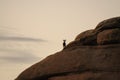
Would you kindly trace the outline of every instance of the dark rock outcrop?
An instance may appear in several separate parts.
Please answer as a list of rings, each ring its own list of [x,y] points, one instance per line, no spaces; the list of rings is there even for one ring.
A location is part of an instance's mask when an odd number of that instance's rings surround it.
[[[63,50],[59,52],[49,56],[40,62],[37,63],[32,66],[21,73],[16,79],[17,80],[120,80],[120,25],[119,27],[120,21],[120,17],[116,17],[118,18],[114,18],[106,20],[100,23],[95,29],[86,31],[78,35],[75,40],[67,45]]]
[[[79,41],[79,43],[81,43],[83,45],[96,45],[97,44],[96,39],[96,34],[94,30],[88,30],[78,35],[75,39],[75,41]]]
[[[114,17],[116,18],[111,18],[103,21],[99,23],[95,29],[97,32],[101,32],[101,31],[109,29],[120,28],[120,17]]]
[[[97,43],[100,44],[107,44],[120,43],[120,29],[118,28],[114,29],[105,30],[99,33],[97,37]]]

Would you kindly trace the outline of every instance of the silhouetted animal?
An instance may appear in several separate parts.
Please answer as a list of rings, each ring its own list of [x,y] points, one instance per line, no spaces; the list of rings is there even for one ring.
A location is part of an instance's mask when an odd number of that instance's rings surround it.
[[[67,47],[66,46],[66,40],[63,40],[63,48]]]

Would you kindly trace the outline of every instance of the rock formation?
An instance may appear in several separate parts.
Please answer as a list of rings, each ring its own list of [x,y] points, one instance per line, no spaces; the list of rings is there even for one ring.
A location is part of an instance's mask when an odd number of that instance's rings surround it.
[[[40,62],[37,63],[32,66],[21,73],[16,79],[17,80],[120,80],[120,17],[115,17],[117,18],[113,18],[105,20],[98,24],[96,28],[95,29],[86,31],[78,35],[73,42],[70,43],[61,51],[49,56]]]

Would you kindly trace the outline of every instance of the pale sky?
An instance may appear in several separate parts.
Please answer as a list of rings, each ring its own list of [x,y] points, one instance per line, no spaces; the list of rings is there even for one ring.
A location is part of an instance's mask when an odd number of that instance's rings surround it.
[[[120,0],[0,0],[0,67],[0,80],[13,80],[25,69],[31,65],[39,61],[45,57],[49,55],[53,54],[61,50],[62,50],[62,45],[63,39],[67,39],[67,43],[74,40],[75,37],[81,32],[86,30],[95,28],[95,27],[100,21],[113,17],[120,16]]]

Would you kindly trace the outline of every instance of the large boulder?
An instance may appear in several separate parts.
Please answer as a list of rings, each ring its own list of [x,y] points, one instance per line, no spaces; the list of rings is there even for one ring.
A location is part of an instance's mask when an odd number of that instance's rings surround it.
[[[74,41],[70,42],[67,46],[66,48],[65,46],[65,49],[68,48],[75,46],[79,46],[88,45],[96,45],[97,44],[97,40],[96,40],[97,38],[96,34],[93,29],[89,30],[83,32],[78,35],[77,36]]]
[[[88,30],[81,33],[75,38],[75,41],[79,41],[79,43],[81,43],[83,45],[96,45],[97,44],[96,39],[96,34],[94,30],[92,29],[93,30]]]
[[[108,26],[110,26],[112,25],[113,27],[109,28],[104,28],[105,26],[103,27],[103,22],[101,26],[97,27],[93,30],[89,30],[82,33],[77,36],[76,39],[69,44],[61,51],[49,56],[43,60],[35,64],[24,71],[15,79],[18,80],[120,80],[120,37],[119,39],[120,33],[119,26],[114,28],[113,24],[115,23],[113,22],[120,19],[118,17],[116,18],[109,19],[105,21],[104,20],[104,25],[106,21],[106,25],[109,21],[112,23],[114,23]],[[118,24],[119,25],[119,22]]]
[[[92,80],[96,77],[95,74],[100,74],[99,77],[101,78],[106,77],[102,75],[105,73],[106,73],[106,75],[110,74],[114,74],[110,72],[114,72],[115,73],[120,72],[120,45],[106,45],[102,46],[91,46],[93,47],[87,46],[80,46],[75,48],[74,50],[70,48],[71,49],[66,49],[63,51],[57,53],[48,57],[42,61],[34,65],[26,70],[20,74],[16,80],[49,80],[49,78],[53,78],[53,80],[54,80],[54,77],[60,77],[60,78],[64,76],[64,80],[68,77],[66,75],[70,76],[71,74],[76,75],[80,75],[82,76],[84,73],[84,77],[86,75],[86,77],[85,78],[89,79],[91,76],[92,77]],[[114,79],[117,75],[113,75]],[[101,79],[104,80],[109,80],[109,78],[107,79]],[[71,80],[76,80],[74,79],[68,79]],[[87,75],[92,75],[89,77]],[[81,79],[82,77],[79,76]],[[85,80],[87,80],[86,79],[82,79]],[[119,74],[118,77],[120,76]],[[56,78],[55,80],[57,80]]]
[[[119,80],[120,78],[119,74],[120,76],[120,72],[100,72],[102,73],[98,72],[84,72],[86,73],[78,74],[71,74],[63,76],[58,76],[47,79],[50,80]]]
[[[114,29],[105,30],[99,33],[97,37],[97,43],[101,45],[102,44],[109,44],[120,43],[120,29],[118,28]]]
[[[99,23],[95,29],[97,32],[101,32],[101,31],[109,29],[120,28],[120,17],[113,17],[115,18],[111,18],[103,21]]]

